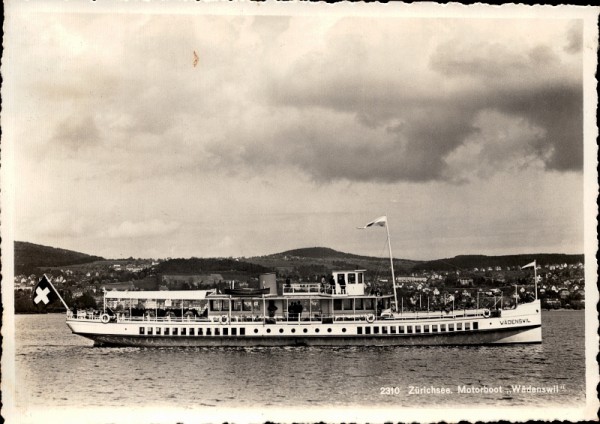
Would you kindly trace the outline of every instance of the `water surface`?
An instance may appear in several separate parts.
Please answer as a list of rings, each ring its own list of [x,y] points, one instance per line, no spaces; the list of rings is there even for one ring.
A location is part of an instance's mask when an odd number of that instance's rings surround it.
[[[543,313],[543,343],[539,345],[456,347],[365,347],[331,348],[322,347],[256,348],[95,348],[91,341],[72,334],[65,323],[63,315],[16,315],[16,358],[17,406],[21,408],[31,405],[51,405],[55,407],[147,407],[166,406],[192,409],[197,407],[320,406],[338,406],[349,405],[414,407],[419,406],[476,406],[480,405],[537,406],[545,404],[579,406],[585,402],[584,311],[549,311]],[[523,385],[527,387],[558,387],[557,393],[510,393],[510,385]],[[458,386],[483,390],[503,387],[499,393],[459,393]],[[448,394],[422,393],[433,390],[450,389]],[[412,385],[422,394],[410,394]]]

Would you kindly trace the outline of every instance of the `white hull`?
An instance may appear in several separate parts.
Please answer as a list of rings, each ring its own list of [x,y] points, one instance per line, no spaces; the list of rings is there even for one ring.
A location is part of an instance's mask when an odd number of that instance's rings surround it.
[[[67,324],[75,334],[94,340],[97,345],[126,346],[283,346],[295,345],[340,346],[464,345],[530,343],[542,343],[540,301],[535,301],[511,310],[502,310],[499,317],[446,317],[424,318],[408,317],[389,319],[378,319],[371,323],[364,321],[338,321],[327,323],[309,321],[268,323],[264,322],[234,322],[222,324],[217,322],[180,320],[172,322],[151,320],[139,321],[127,321],[103,323],[98,320],[67,318]]]

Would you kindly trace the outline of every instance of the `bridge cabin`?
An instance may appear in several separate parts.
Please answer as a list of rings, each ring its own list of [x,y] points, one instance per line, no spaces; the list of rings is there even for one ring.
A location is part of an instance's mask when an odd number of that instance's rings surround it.
[[[313,283],[293,283],[285,284],[279,294],[287,296],[293,296],[311,294],[328,294],[334,296],[361,296],[365,295],[366,287],[364,276],[365,270],[353,270],[349,271],[335,271],[332,273],[333,281],[333,286],[329,281]],[[270,293],[273,294],[273,289]]]
[[[365,293],[366,285],[364,281],[364,274],[365,270],[354,270],[352,271],[336,271],[332,273],[335,284],[335,292],[331,294],[338,295],[363,296]]]

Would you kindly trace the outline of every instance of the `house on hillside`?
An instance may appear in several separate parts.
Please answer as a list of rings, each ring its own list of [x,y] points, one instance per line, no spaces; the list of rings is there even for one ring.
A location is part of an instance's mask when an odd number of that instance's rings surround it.
[[[463,286],[469,286],[473,284],[473,279],[471,278],[463,278],[465,277],[461,278],[457,281]]]
[[[396,282],[399,283],[407,283],[411,282],[418,283],[423,283],[427,282],[427,277],[407,276],[399,276],[397,277],[396,278]]]
[[[25,280],[26,282],[21,282],[15,283],[14,288],[15,291],[32,291],[34,287],[28,284],[27,284],[27,280]]]

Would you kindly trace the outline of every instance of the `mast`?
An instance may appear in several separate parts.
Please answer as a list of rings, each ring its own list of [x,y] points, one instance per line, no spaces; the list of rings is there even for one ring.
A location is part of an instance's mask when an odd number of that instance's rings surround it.
[[[534,270],[534,282],[535,300],[539,299],[538,298],[537,287],[537,261],[535,258],[534,261],[520,268],[522,269],[527,268],[533,266]]]
[[[68,312],[70,309],[58,291],[54,286],[48,277],[47,277],[45,273],[43,276],[54,291],[62,303],[66,310]]]
[[[359,229],[365,229],[374,226],[384,226],[386,227],[388,246],[389,250],[392,279],[394,294],[395,308],[397,312],[397,295],[395,283],[395,277],[393,263],[393,258],[391,246],[391,241],[388,222],[387,215],[379,217],[373,221],[370,222],[363,227],[356,227]]]
[[[394,294],[395,308],[397,312],[397,295],[395,283],[395,277],[393,263],[393,259],[391,246],[391,242],[389,230],[389,224],[386,215],[386,221],[385,219],[387,235],[389,251],[391,268],[392,280]]]
[[[539,299],[538,298],[537,283],[537,264],[535,259],[534,261],[534,282],[535,300]]]

